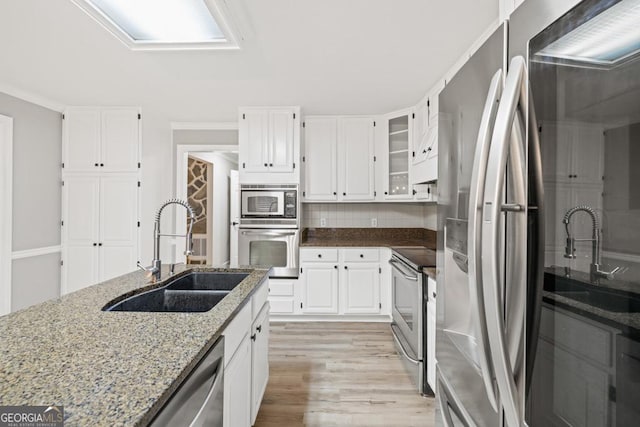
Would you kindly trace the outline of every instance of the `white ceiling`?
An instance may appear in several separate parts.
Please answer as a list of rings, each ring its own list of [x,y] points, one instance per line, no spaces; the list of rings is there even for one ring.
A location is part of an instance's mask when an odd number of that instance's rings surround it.
[[[301,105],[305,114],[374,114],[387,112],[414,104],[498,16],[498,0],[244,0],[253,34],[241,51],[132,52],[68,0],[1,0],[0,6],[0,85],[32,93],[65,105],[137,105],[175,121],[234,121],[238,105]]]

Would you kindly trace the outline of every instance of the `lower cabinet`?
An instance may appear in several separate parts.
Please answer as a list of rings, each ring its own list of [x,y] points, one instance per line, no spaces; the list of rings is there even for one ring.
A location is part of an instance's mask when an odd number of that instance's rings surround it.
[[[251,381],[251,342],[248,334],[246,334],[228,365],[225,366],[224,375],[224,401],[223,418],[225,427],[249,427],[251,424],[251,398],[250,400],[252,382]]]
[[[256,290],[251,298],[235,316],[223,333],[225,341],[224,400],[224,427],[249,427],[254,424],[264,395],[269,376],[268,352],[269,338],[269,305],[267,298],[269,283],[265,282]]]
[[[251,375],[252,379],[251,406],[251,425],[255,424],[256,418],[265,392],[269,377],[269,364],[268,357],[269,335],[269,303],[265,303],[260,313],[253,323],[250,338],[252,342],[251,349]]]
[[[378,315],[382,313],[381,287],[382,269],[380,265],[378,248],[301,248],[301,265],[299,283],[301,290],[300,312],[304,314],[335,315],[339,314],[350,315]]]

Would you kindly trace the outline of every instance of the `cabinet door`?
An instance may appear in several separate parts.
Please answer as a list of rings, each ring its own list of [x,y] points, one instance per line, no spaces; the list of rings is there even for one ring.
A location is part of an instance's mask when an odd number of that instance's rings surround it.
[[[378,264],[360,263],[350,263],[344,265],[341,271],[341,276],[340,280],[342,300],[342,311],[346,314],[379,314],[381,309],[380,304],[380,273]]]
[[[223,423],[224,427],[249,427],[251,424],[251,343],[248,333],[244,338],[235,354],[226,367],[224,371],[224,396]]]
[[[62,240],[64,248],[63,261],[63,281],[62,290],[64,294],[95,284],[99,279],[98,262],[99,222],[99,178],[82,176],[65,177],[63,189],[63,219],[64,223]]]
[[[317,263],[303,265],[302,269],[303,291],[302,313],[338,314],[338,272],[337,265],[333,264]]]
[[[65,112],[64,127],[63,152],[63,161],[65,171],[80,171],[82,172],[99,170],[100,145],[101,131],[100,133],[101,116],[99,110],[93,110],[74,109]]]
[[[374,200],[374,120],[370,118],[344,118],[339,120],[339,137],[338,142],[339,148],[338,163],[339,177],[338,181],[339,199],[344,200]]]
[[[101,128],[101,146],[100,171],[136,172],[138,168],[139,138],[139,127],[138,110],[134,109],[115,109],[102,111]]]
[[[290,109],[279,111],[269,111],[269,148],[269,172],[293,172],[294,168],[293,164],[294,160],[294,114]]]
[[[412,162],[414,166],[425,160],[426,156],[426,150],[427,138],[429,127],[429,108],[426,100],[416,106],[415,110],[414,127],[412,142]]]
[[[602,129],[600,127],[583,125],[576,128],[572,149],[572,169],[574,182],[590,184],[601,184],[603,180],[604,138]]]
[[[137,258],[138,228],[138,197],[137,176],[132,174],[107,176],[100,178],[100,227],[99,249],[101,254],[100,273],[100,280],[103,281],[135,270]]]
[[[251,335],[253,338],[251,354],[252,364],[252,391],[251,424],[254,424],[267,386],[269,375],[268,347],[269,345],[269,304],[266,302],[253,324]]]
[[[561,182],[572,182],[572,177],[573,173],[572,168],[573,142],[574,134],[572,125],[566,124],[543,123],[540,136],[542,160],[543,160],[543,175],[545,180]]]
[[[239,160],[240,166],[244,172],[266,172],[268,169],[269,156],[268,149],[269,141],[268,137],[269,113],[265,110],[244,110],[240,113],[239,136],[239,149],[240,147]]]
[[[304,159],[305,185],[305,192],[304,196],[305,200],[326,201],[335,201],[337,197],[337,168],[336,164],[337,158],[337,120],[333,118],[310,118],[305,120],[305,155]]]

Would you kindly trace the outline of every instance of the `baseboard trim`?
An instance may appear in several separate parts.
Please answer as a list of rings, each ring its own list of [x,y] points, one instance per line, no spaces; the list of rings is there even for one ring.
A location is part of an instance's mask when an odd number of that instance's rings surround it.
[[[46,255],[56,253],[62,252],[62,247],[59,245],[55,246],[43,247],[38,248],[18,251],[13,251],[11,256],[12,260],[28,258]]]
[[[299,315],[277,314],[270,313],[270,322],[364,322],[387,323],[391,323],[392,319],[390,315]]]

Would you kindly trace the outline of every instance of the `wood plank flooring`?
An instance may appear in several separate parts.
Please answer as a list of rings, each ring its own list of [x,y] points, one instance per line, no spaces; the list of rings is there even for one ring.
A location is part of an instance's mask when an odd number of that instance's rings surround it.
[[[362,323],[292,322],[288,323],[272,323],[269,351],[270,369],[270,378],[255,427],[289,427],[302,426],[325,427],[351,426],[372,427],[434,427],[435,399],[421,397],[410,381],[394,348],[389,325],[381,323]]]

